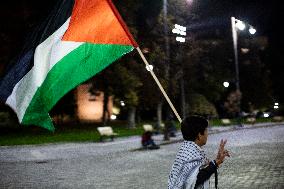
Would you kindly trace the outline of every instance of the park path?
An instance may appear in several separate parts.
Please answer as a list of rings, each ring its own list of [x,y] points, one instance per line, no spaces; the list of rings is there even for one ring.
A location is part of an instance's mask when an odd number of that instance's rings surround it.
[[[71,143],[17,146],[10,147],[6,146],[0,147],[0,188],[105,188],[110,189],[137,188],[147,188],[151,189],[167,187],[167,177],[180,144],[181,138],[180,132],[176,138],[171,138],[170,142],[165,143],[162,139],[162,135],[153,136],[157,143],[161,144],[160,150],[139,150],[140,146],[140,137],[117,138],[114,142],[94,143]],[[220,188],[284,188],[284,126],[281,124],[272,124],[268,125],[261,124],[242,128],[228,127],[210,128],[208,142],[205,149],[209,157],[214,158],[220,138],[228,138],[228,149],[232,152],[232,157],[226,161],[219,171],[220,176],[219,183]]]

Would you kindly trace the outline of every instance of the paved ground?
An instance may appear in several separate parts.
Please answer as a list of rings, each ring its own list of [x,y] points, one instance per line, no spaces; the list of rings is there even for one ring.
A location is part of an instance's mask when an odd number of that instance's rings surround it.
[[[167,177],[180,144],[181,135],[171,140],[172,144],[161,145],[161,149],[152,151],[148,150],[137,150],[140,145],[140,138],[134,137],[118,139],[113,142],[97,143],[79,143],[55,144],[36,146],[28,146],[0,147],[0,188],[83,188],[110,189],[141,188],[145,189],[167,188]],[[219,188],[248,188],[252,189],[265,188],[284,188],[284,125],[276,125],[268,127],[258,127],[251,129],[246,128],[240,129],[236,129],[229,127],[210,130],[209,140],[205,148],[209,157],[213,158],[216,152],[218,144],[221,138],[228,138],[228,149],[232,152],[232,157],[226,161],[219,170]],[[163,144],[162,136],[155,136],[156,141]]]

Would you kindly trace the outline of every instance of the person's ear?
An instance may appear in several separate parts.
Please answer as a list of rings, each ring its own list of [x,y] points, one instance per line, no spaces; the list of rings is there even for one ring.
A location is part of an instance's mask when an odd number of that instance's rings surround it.
[[[199,141],[201,136],[200,135],[202,134],[198,133],[197,137],[197,141],[198,139]]]

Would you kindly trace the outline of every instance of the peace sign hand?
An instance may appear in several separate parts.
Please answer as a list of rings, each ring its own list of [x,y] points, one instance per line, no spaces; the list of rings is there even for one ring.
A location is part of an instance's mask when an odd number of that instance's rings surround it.
[[[222,139],[220,143],[218,152],[215,162],[216,160],[216,162],[218,166],[218,167],[224,162],[225,158],[226,157],[230,157],[229,151],[225,149],[225,146],[227,142],[226,138],[225,140]]]

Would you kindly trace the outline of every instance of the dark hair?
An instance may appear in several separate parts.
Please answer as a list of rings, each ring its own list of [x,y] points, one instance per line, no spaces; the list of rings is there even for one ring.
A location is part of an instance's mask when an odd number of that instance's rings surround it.
[[[184,140],[191,141],[195,141],[199,133],[203,135],[205,130],[208,126],[209,124],[207,119],[203,117],[193,115],[195,116],[190,116],[185,118],[182,122],[181,125],[181,130]]]

